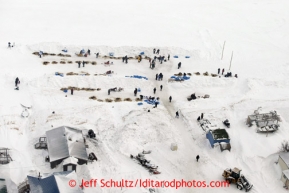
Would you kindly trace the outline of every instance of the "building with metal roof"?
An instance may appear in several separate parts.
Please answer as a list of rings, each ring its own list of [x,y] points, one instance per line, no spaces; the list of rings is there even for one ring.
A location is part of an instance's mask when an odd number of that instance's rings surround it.
[[[77,176],[75,172],[73,171],[67,171],[65,172],[58,172],[51,174],[45,174],[41,177],[29,176],[27,176],[29,185],[30,187],[30,193],[77,193],[82,192],[77,182],[78,182]],[[74,182],[76,183],[72,183],[72,181]]]
[[[87,164],[88,157],[85,144],[83,135],[81,130],[65,126],[62,126],[57,128],[50,130],[46,132],[47,142],[48,151],[49,155],[49,161],[52,169],[53,168],[54,168],[59,164],[65,159],[69,157],[73,157],[77,159],[78,159],[78,164],[82,165],[83,164]]]

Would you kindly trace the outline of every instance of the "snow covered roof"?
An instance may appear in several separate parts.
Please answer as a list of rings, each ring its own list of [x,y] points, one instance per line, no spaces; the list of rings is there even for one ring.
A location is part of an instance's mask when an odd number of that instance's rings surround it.
[[[286,177],[288,180],[289,178],[289,170],[284,170],[283,173]]]
[[[213,130],[210,130],[210,132],[211,132],[214,139],[229,139],[229,136],[225,129],[217,129]]]
[[[289,168],[289,153],[280,153],[279,155],[282,160],[284,161],[288,168]]]
[[[77,184],[73,189],[69,185],[69,180],[75,180],[77,183],[77,176],[75,172],[73,171],[66,171],[64,172],[57,172],[52,174],[46,175],[44,174],[45,177],[41,177],[40,179],[37,177],[31,176],[27,176],[29,183],[31,191],[29,192],[34,193],[58,193],[62,192],[69,193],[77,193],[82,192]]]
[[[63,165],[69,164],[73,163],[71,164],[77,164],[77,160],[78,161],[76,158],[72,157],[70,157],[66,158],[63,162]]]
[[[51,162],[71,156],[85,160],[87,160],[88,156],[86,150],[82,133],[82,131],[80,130],[69,127],[63,126],[51,130],[46,132],[48,150],[50,161]]]

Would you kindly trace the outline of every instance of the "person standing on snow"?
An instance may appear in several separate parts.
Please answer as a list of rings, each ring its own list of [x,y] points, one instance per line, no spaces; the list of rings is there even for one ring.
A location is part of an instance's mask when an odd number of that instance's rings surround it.
[[[154,47],[153,52],[154,55],[156,50],[156,49]]]
[[[134,96],[138,95],[137,94],[137,88],[135,88],[134,92]]]
[[[178,65],[178,69],[181,68],[181,62],[179,62]]]
[[[71,89],[71,95],[73,95],[73,91],[74,91],[72,87]]]
[[[170,54],[168,54],[168,61],[170,58]]]
[[[154,108],[157,108],[157,104],[159,103],[155,102],[155,104]]]
[[[156,80],[158,80],[158,74],[156,74]]]
[[[158,49],[156,52],[156,54],[159,54],[160,50]]]
[[[163,86],[161,84],[160,87],[160,91],[162,91]]]
[[[222,76],[224,72],[224,67],[222,70]]]
[[[218,75],[220,72],[220,68],[218,68]]]
[[[170,95],[169,100],[171,103],[172,98]]]
[[[83,67],[85,67],[85,62],[83,60],[82,65],[83,63]]]
[[[11,44],[12,43],[8,42],[8,48],[11,48]]]
[[[81,66],[81,62],[79,60],[78,62],[78,68],[82,67]]]
[[[179,114],[177,110],[176,114],[176,118],[179,118]]]
[[[153,89],[155,95],[156,92],[156,88]]]
[[[19,83],[20,85],[20,82],[18,76],[15,80],[15,87],[19,86],[18,85]]]
[[[200,156],[198,154],[196,157],[197,163],[200,158]]]

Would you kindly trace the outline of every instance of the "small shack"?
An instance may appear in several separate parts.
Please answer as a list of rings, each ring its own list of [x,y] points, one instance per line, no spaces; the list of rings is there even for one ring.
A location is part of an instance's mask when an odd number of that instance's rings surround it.
[[[0,193],[8,193],[6,186],[5,179],[1,179],[0,177]]]
[[[63,162],[63,171],[73,171],[73,169],[76,173],[77,164],[78,160],[76,158],[72,157],[70,157],[66,158]]]
[[[47,142],[48,152],[49,156],[49,160],[51,168],[54,168],[59,164],[65,159],[69,157],[73,157],[77,159],[78,160],[77,164],[81,165],[83,164],[87,164],[88,158],[87,152],[86,150],[85,141],[81,130],[65,126],[63,126],[48,131],[46,132]]]
[[[221,143],[225,144],[223,143],[229,144],[230,142],[230,140],[229,135],[225,129],[217,129],[213,130],[209,130],[206,134],[206,137],[209,141],[211,145],[212,149],[214,147],[216,143],[220,144]]]
[[[47,149],[47,144],[46,137],[40,137],[39,140],[39,142],[35,144],[35,149]]]
[[[9,149],[7,148],[0,148],[0,164],[7,164],[11,162],[9,161],[13,161],[8,152],[9,152]]]
[[[257,127],[262,127],[274,125],[279,124],[277,123],[281,121],[280,116],[281,115],[278,115],[276,111],[272,111],[268,113],[259,114],[259,112],[258,111],[254,111],[256,112],[252,115],[249,115],[246,122],[247,125],[251,126],[255,123]]]
[[[78,184],[77,183],[78,181],[76,173],[73,171],[67,171],[63,172],[56,172],[52,174],[43,174],[43,176],[27,176],[29,185],[30,187],[30,193],[37,193],[41,192],[46,193],[63,193],[61,192],[70,193],[77,193],[82,192]]]
[[[282,171],[281,177],[281,181],[283,182],[285,186],[289,188],[289,180],[288,182],[289,176],[289,153],[281,153],[279,154],[278,163]]]

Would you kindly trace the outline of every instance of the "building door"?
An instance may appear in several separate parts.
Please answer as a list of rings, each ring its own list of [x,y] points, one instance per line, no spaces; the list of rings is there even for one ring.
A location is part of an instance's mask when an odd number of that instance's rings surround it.
[[[72,165],[68,165],[67,167],[67,171],[72,171],[73,169],[72,170]]]

